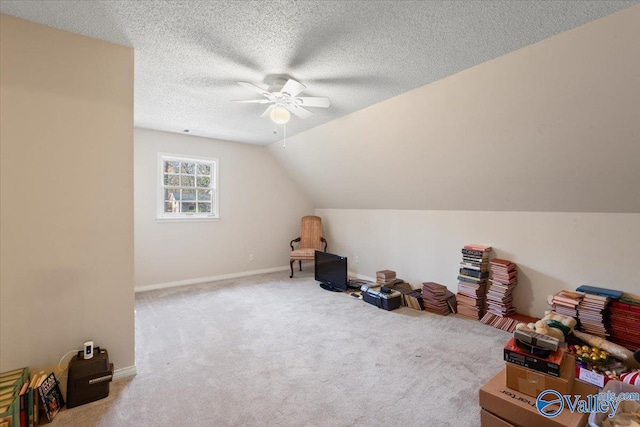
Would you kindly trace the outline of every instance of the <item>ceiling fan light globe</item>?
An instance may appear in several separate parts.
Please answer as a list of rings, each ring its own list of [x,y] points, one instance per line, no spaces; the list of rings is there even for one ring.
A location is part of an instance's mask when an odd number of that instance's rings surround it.
[[[288,110],[282,107],[275,107],[269,114],[271,120],[277,124],[285,124],[290,120],[290,116],[291,116]]]

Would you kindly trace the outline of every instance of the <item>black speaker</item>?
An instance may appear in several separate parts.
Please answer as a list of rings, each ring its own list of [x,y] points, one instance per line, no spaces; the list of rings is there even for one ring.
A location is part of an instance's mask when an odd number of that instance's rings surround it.
[[[90,359],[83,359],[83,352],[80,352],[70,360],[67,384],[67,396],[66,403],[68,408],[71,408],[107,397],[109,393],[109,384],[113,377],[113,364],[109,363],[108,352],[105,350],[100,350],[96,348],[94,351],[94,356]]]

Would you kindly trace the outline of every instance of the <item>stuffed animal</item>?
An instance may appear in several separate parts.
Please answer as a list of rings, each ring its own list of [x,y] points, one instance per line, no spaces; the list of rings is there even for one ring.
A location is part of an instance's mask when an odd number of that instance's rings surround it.
[[[517,325],[516,329],[534,331],[557,339],[561,342],[564,342],[566,338],[576,325],[577,321],[572,317],[565,316],[551,311],[546,311],[544,317],[540,320],[534,323],[524,324],[524,323]]]

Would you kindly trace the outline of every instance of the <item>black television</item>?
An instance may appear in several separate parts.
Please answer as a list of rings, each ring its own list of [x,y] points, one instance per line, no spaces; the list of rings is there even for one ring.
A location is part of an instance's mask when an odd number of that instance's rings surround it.
[[[336,292],[343,292],[348,290],[349,286],[347,268],[347,258],[343,256],[316,250],[314,259],[315,275],[315,280],[320,282],[320,287],[326,290]]]

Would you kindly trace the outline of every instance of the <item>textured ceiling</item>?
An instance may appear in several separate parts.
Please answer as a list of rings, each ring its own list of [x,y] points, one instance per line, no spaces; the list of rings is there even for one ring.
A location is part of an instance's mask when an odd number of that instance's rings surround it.
[[[191,134],[247,143],[266,144],[282,139],[282,133],[275,135],[269,119],[260,117],[265,105],[233,103],[229,100],[255,98],[253,93],[235,82],[246,81],[266,88],[265,77],[276,74],[287,74],[307,86],[305,96],[328,96],[333,103],[329,109],[312,109],[315,115],[305,120],[293,117],[287,126],[287,134],[292,135],[418,87],[635,4],[640,1],[274,1],[2,1],[0,12],[44,24],[135,48],[135,126],[177,132],[189,129]]]

